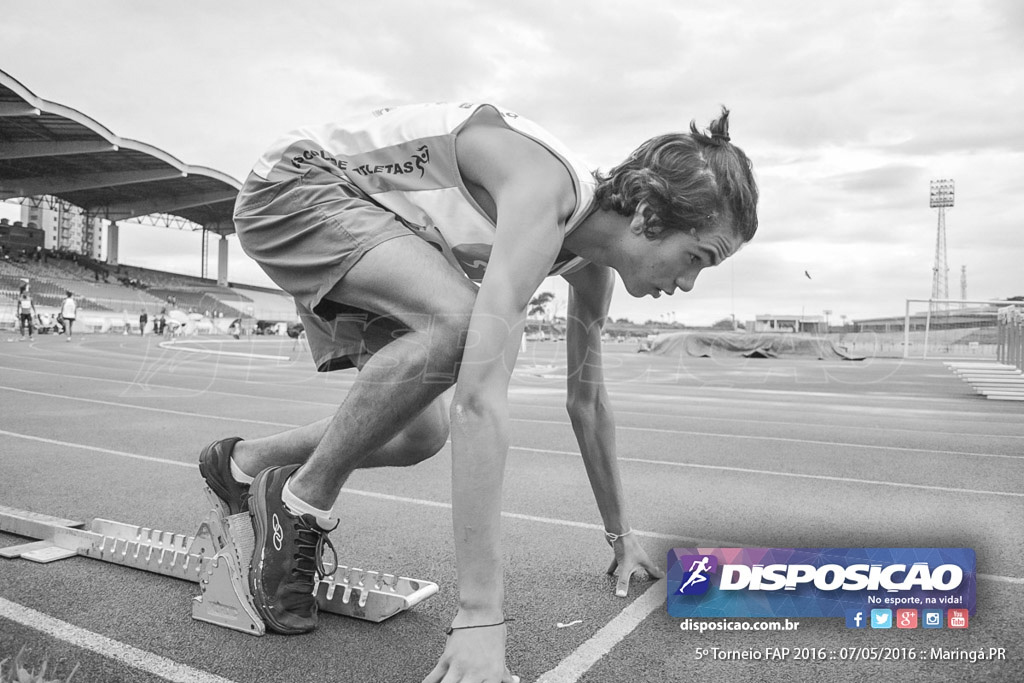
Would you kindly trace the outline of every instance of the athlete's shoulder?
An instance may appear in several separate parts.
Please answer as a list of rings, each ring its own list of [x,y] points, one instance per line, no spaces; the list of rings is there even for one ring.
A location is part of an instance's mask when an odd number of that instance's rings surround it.
[[[566,200],[570,213],[574,202],[574,184],[567,166],[544,144],[507,125],[498,110],[483,107],[468,120],[458,133],[456,140],[456,156],[460,171],[466,180],[491,190],[508,183],[531,188],[539,199]]]

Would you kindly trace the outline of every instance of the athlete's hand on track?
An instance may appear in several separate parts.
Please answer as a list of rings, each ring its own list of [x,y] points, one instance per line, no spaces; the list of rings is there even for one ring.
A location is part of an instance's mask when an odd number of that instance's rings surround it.
[[[633,535],[626,535],[616,539],[612,545],[615,556],[607,570],[607,574],[618,576],[615,591],[616,596],[623,597],[627,595],[631,577],[639,570],[645,571],[650,579],[660,579],[664,577],[664,571],[657,567],[648,557],[646,553]]]
[[[505,651],[506,628],[503,624],[490,627],[454,629],[448,638],[445,649],[438,663],[422,683],[519,683],[519,677],[512,675],[504,663]]]

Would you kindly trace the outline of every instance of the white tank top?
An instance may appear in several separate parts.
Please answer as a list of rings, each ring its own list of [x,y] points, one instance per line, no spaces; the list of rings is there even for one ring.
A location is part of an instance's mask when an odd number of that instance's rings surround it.
[[[581,223],[593,198],[595,182],[589,169],[549,132],[513,112],[488,104],[435,103],[382,109],[348,121],[296,129],[274,143],[252,169],[256,175],[269,180],[286,177],[305,164],[328,165],[405,222],[414,233],[440,250],[447,259],[474,281],[482,279],[494,240],[495,224],[471,196],[460,175],[455,154],[455,140],[459,131],[474,114],[487,106],[500,115],[504,124],[543,145],[563,163],[571,175],[576,195],[576,206],[566,224],[566,236]],[[583,258],[559,255],[549,275],[565,274],[583,264]]]

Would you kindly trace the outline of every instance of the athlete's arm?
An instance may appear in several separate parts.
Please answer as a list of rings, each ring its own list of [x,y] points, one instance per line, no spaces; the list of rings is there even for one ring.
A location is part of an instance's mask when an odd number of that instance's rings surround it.
[[[604,380],[602,356],[601,334],[611,297],[615,276],[610,268],[590,264],[564,277],[570,284],[567,329],[567,358],[568,362],[567,409],[583,458],[588,477],[606,530],[618,536],[631,529],[626,511],[616,453],[614,418]],[[664,574],[650,560],[633,534],[617,538],[612,544],[614,557],[607,573],[617,573],[616,595],[626,596],[632,575],[639,569],[645,569],[651,577],[660,578]]]
[[[464,181],[487,194],[487,203],[496,213],[497,230],[488,266],[478,293],[471,320],[451,412],[453,519],[459,590],[459,608],[444,653],[424,683],[467,681],[512,681],[504,665],[506,627],[457,628],[500,623],[503,619],[503,577],[500,522],[503,475],[509,441],[508,384],[518,354],[528,301],[548,273],[561,247],[565,220],[574,207],[573,185],[567,169],[541,145],[496,123],[468,126],[457,138],[456,153]]]

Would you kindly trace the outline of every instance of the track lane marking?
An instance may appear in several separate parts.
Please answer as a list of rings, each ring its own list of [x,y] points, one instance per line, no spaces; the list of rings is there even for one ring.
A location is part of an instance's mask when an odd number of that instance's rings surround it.
[[[198,469],[198,463],[192,463],[151,456],[147,456],[30,435],[16,433],[0,429],[0,436],[7,436],[133,459],[193,469]],[[638,536],[675,542],[680,541],[706,547],[749,547],[746,542],[691,537],[634,529],[634,534]],[[451,503],[413,498],[371,491],[348,488],[343,488],[342,493],[428,507],[451,509]],[[506,518],[604,532],[603,526],[597,524],[508,512],[502,512],[502,516]],[[1024,585],[1024,578],[978,574],[978,576],[1004,582]],[[565,454],[569,452],[551,451],[544,451],[556,454]],[[701,466],[709,468],[716,468],[716,466]]]
[[[632,427],[618,425],[617,430],[648,433],[748,440],[758,440],[804,444],[916,453],[975,457],[998,458],[1020,461],[1024,460],[1024,456],[1006,454],[940,450],[856,443],[758,435],[746,435],[646,427]],[[294,423],[285,423],[183,411],[110,401],[36,391],[0,385],[0,390],[57,399],[83,402],[143,411],[172,414],[185,417],[202,418],[271,426],[277,426],[290,429],[302,426]],[[569,421],[544,420],[523,418],[509,418],[514,422],[521,422],[559,426],[572,426]],[[324,406],[334,406],[334,404],[323,403]]]
[[[73,625],[40,612],[0,597],[0,617],[44,633],[57,639],[122,663],[130,667],[176,683],[234,683],[230,680],[189,666]],[[87,678],[88,674],[80,670],[76,679]]]
[[[631,633],[655,610],[665,605],[666,593],[666,579],[660,579],[566,657],[555,667],[547,671],[537,679],[536,683],[572,683],[576,681]]]
[[[1024,497],[1024,493],[969,489],[897,482],[890,482],[853,478],[770,471],[715,465],[710,465],[625,457],[618,457],[619,461],[675,467],[682,467],[795,478],[905,488],[980,495],[991,495],[1009,497]],[[155,462],[174,463],[191,467],[193,464],[150,456],[146,456],[36,436],[18,433],[0,429],[0,435],[92,451]],[[576,452],[510,446],[510,450],[580,457]]]
[[[999,424],[1017,424],[1013,415],[1007,413],[974,411],[925,409],[904,409],[863,406],[848,407],[837,404],[816,404],[791,402],[782,405],[790,409],[797,407],[812,407],[819,410],[825,409],[846,417],[851,411],[859,413],[867,412],[876,414],[871,417],[878,418],[898,419],[904,415],[913,415],[917,419],[925,419],[943,421],[953,420],[965,421],[971,417],[980,417],[995,421]],[[616,390],[615,397],[627,399],[632,403],[636,402],[658,404],[668,401],[674,402],[694,399],[691,395],[682,397],[667,395],[653,396],[649,394],[639,394]],[[0,369],[63,377],[98,381],[117,382],[142,386],[160,386],[137,381],[113,380],[95,377],[68,375],[61,373],[50,373],[18,367],[2,366]],[[727,397],[729,398],[700,396],[701,403],[718,403],[731,405],[740,404],[749,404],[765,408],[763,400]],[[330,381],[339,383],[334,388],[344,388],[351,385],[355,378],[352,374],[352,379],[339,377],[330,377]],[[249,379],[238,379],[230,377],[218,376],[224,382],[240,382],[248,384],[273,384],[273,382],[253,382]],[[32,358],[54,364],[81,366],[81,362],[64,361],[47,358]],[[529,393],[532,387],[528,385],[514,385],[511,392]],[[564,386],[543,392],[564,396]],[[209,379],[207,374],[188,375],[188,378]],[[0,357],[18,358],[10,354],[0,353]],[[216,392],[209,390],[213,393],[228,395],[240,395],[227,392]],[[328,378],[312,377],[318,381],[327,381]],[[960,436],[959,432],[942,432],[948,434]],[[1020,435],[1008,435],[1012,438],[1024,438]],[[788,392],[797,395],[806,395],[801,392]],[[716,387],[697,387],[704,389],[716,389]],[[251,372],[251,368],[245,367],[246,374]],[[635,414],[649,415],[649,413],[636,412]],[[167,387],[179,390],[184,390],[178,387]],[[962,402],[964,399],[948,399]],[[1004,421],[997,419],[1002,417],[1008,418]],[[660,416],[671,417],[668,413]],[[851,398],[861,398],[858,394]],[[624,414],[628,411],[615,411]],[[946,415],[935,416],[940,412]],[[926,433],[939,433],[922,430]],[[785,424],[803,424],[801,423],[781,423]],[[272,400],[290,400],[276,398]],[[701,416],[691,416],[697,419]],[[159,369],[166,369],[161,365]],[[118,368],[104,368],[113,370]],[[247,394],[240,394],[246,396],[252,396]]]
[[[700,464],[640,458],[620,457],[616,458],[620,462],[631,462],[664,466],[706,469],[753,474],[798,478],[814,479],[847,483],[851,483],[931,490],[947,492],[1006,496],[1015,497],[1024,497],[1023,493],[968,489],[876,480],[869,480],[854,478],[782,472],[725,466]],[[580,457],[578,453],[567,451],[559,451],[510,446],[511,450],[554,454]]]
[[[665,589],[665,579],[655,583],[561,662],[542,676],[537,683],[573,683],[620,642],[630,635],[661,604]],[[198,469],[196,464],[87,446],[0,430],[0,435],[12,436],[158,463]],[[407,504],[450,510],[451,503],[411,498],[355,489],[342,489],[342,493]],[[728,541],[690,538],[635,529],[634,533],[638,536],[691,544],[703,547],[744,547],[748,544]],[[515,513],[502,512],[502,517],[517,520],[598,531],[604,531],[601,525]],[[1020,586],[1024,584],[1024,578],[982,574],[978,573],[977,578]],[[182,681],[196,680],[201,683],[203,679],[187,678]]]

